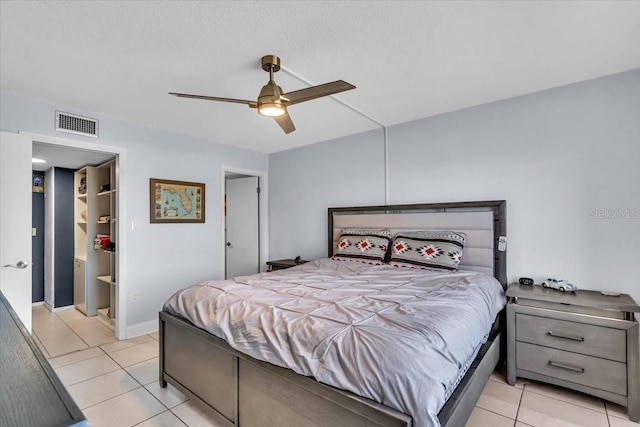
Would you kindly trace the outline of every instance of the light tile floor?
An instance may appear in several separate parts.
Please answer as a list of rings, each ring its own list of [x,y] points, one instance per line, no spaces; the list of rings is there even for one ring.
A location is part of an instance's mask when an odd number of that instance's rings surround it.
[[[563,427],[567,426],[584,427],[638,427],[639,423],[632,422],[627,415],[626,408],[595,397],[552,385],[526,380],[518,380],[514,387],[507,384],[504,372],[494,372],[486,386],[466,426],[471,427],[499,427],[503,426],[518,427]]]
[[[69,312],[51,313],[43,307],[34,307],[33,331],[36,341],[68,390],[92,426],[129,427],[224,426],[228,424],[202,408],[171,386],[161,389],[158,383],[158,332],[117,342],[111,333],[110,338],[94,321],[73,310]],[[471,427],[558,427],[562,426],[597,427],[639,427],[638,423],[631,422],[626,414],[626,408],[577,392],[541,383],[519,380],[514,387],[507,384],[503,373],[495,372],[487,384],[466,426]],[[98,332],[91,336],[92,327]]]
[[[117,341],[113,331],[95,317],[86,317],[80,312],[74,309],[52,313],[42,305],[32,307],[32,328],[36,343],[41,345],[46,351],[45,356],[54,357],[76,351],[98,346]]]

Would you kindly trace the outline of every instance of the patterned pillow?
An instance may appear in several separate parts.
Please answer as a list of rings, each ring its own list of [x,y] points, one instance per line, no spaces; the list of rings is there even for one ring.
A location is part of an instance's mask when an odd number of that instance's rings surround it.
[[[381,264],[385,259],[391,238],[389,230],[354,230],[344,229],[341,235],[335,250],[332,259],[345,261],[357,261],[375,264]]]
[[[420,231],[418,232],[401,232],[397,233],[391,245],[391,249],[390,264],[397,267],[429,268],[456,271],[461,259],[466,238],[466,234],[452,231]]]

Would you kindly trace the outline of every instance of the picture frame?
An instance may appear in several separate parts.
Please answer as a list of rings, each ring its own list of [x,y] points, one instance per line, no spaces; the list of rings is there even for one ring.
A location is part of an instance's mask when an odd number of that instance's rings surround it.
[[[154,178],[150,178],[150,223],[205,223],[205,183],[169,180]]]

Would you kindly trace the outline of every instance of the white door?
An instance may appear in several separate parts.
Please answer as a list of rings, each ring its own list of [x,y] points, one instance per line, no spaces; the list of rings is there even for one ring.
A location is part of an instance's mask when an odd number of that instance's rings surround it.
[[[226,179],[226,268],[225,277],[230,278],[259,272],[260,263],[259,256],[259,184],[258,177],[241,177],[243,178]]]
[[[0,289],[15,311],[28,331],[31,332],[32,318],[32,293],[31,280],[32,276],[31,257],[31,231],[32,203],[31,186],[32,174],[31,167],[32,143],[31,138],[23,135],[4,132],[0,132]]]

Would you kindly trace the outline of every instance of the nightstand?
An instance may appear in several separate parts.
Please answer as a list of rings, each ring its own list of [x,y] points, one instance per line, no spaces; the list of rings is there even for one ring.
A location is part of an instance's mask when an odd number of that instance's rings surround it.
[[[507,382],[514,386],[517,377],[526,378],[553,384],[583,392],[627,407],[629,417],[636,422],[640,420],[640,394],[639,327],[633,312],[640,312],[640,306],[628,295],[606,296],[596,291],[579,290],[574,293],[564,293],[539,286],[516,285],[507,288]]]
[[[309,261],[303,260],[297,264],[294,259],[280,259],[282,260],[269,261],[266,263],[268,267],[268,271],[274,271],[278,270],[285,269],[306,263]]]

